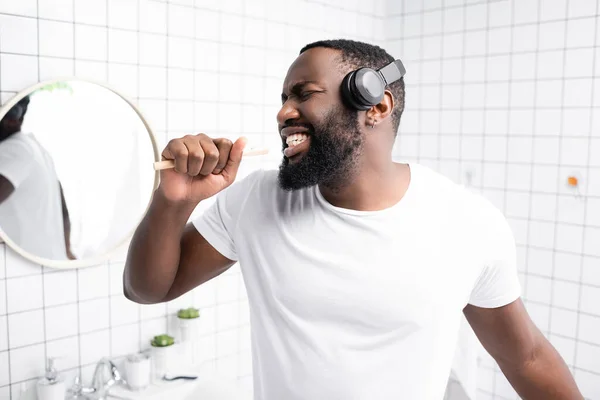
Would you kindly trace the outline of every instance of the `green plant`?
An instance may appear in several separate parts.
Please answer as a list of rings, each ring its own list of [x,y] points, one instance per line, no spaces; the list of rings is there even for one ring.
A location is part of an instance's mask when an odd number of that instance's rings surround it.
[[[163,335],[158,335],[154,337],[151,341],[151,345],[154,347],[166,347],[170,346],[174,344],[174,338],[166,334],[161,334]]]
[[[190,319],[199,318],[200,315],[199,310],[200,309],[192,308],[193,307],[185,309],[180,309],[177,314],[177,317],[183,319]]]

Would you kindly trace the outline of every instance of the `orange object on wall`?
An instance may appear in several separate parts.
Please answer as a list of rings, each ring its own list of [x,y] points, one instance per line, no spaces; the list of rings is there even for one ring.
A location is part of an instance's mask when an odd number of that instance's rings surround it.
[[[568,179],[568,185],[570,186],[574,186],[574,187],[578,185],[578,180],[577,178],[573,176],[569,176]]]

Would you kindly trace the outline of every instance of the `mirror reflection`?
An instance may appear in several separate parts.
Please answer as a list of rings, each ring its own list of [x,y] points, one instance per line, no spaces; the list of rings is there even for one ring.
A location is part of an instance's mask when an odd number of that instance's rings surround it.
[[[155,159],[156,150],[151,134],[138,114],[124,99],[106,87],[89,82],[73,80],[48,83],[31,92],[18,95],[19,101],[7,110],[2,109],[0,125],[0,228],[5,238],[10,239],[18,252],[47,260],[84,260],[103,256],[127,240],[143,215],[151,197],[155,182],[155,172],[149,167]]]

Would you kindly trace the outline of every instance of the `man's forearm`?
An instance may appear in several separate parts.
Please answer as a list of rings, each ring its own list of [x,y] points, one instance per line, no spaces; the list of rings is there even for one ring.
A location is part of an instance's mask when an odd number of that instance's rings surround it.
[[[513,387],[523,400],[536,400],[540,399],[549,400],[583,400],[583,396],[578,389],[570,371],[562,358],[554,348],[540,333],[540,338],[531,359],[517,365],[499,360],[498,364]]]
[[[161,302],[167,294],[176,276],[180,259],[181,249],[181,237],[186,224],[193,210],[193,207],[175,207],[169,204],[157,191],[147,213],[134,234],[129,247],[124,274],[124,290],[126,297],[134,301],[147,304]]]

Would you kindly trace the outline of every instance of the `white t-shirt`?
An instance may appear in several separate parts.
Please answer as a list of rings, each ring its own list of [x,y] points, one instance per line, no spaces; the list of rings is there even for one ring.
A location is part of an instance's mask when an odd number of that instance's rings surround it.
[[[59,183],[53,162],[50,156],[38,142],[32,134],[20,132],[14,134],[0,143],[0,174],[9,180],[15,188],[13,192],[4,202],[0,203],[0,227],[12,241],[24,250],[36,256],[56,260],[67,260],[64,234],[64,230]]]
[[[317,187],[291,192],[282,191],[277,184],[277,171],[256,171],[219,194],[215,203],[193,222],[199,231],[222,255],[239,262],[248,293],[251,323],[255,400],[360,400],[387,399],[442,400],[449,376],[463,309],[468,303],[481,307],[496,307],[508,304],[521,296],[516,264],[516,249],[511,230],[502,214],[487,201],[424,166],[411,164],[411,182],[404,198],[394,206],[381,211],[365,212],[335,207],[325,200]]]

